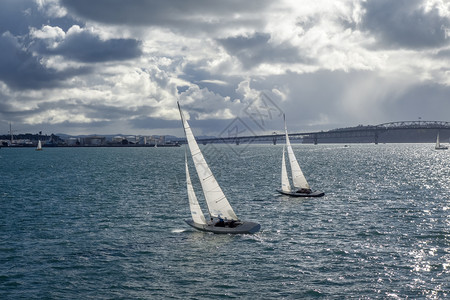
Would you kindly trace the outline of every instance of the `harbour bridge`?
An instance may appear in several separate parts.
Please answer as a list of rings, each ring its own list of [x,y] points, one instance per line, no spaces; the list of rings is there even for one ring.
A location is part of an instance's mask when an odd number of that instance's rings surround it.
[[[396,122],[383,123],[378,125],[361,125],[354,127],[342,128],[326,131],[310,132],[290,133],[289,136],[292,140],[301,140],[304,142],[317,144],[320,142],[337,142],[360,141],[378,143],[381,138],[389,135],[404,136],[408,133],[417,135],[419,133],[427,137],[423,142],[431,142],[435,140],[438,132],[442,132],[442,139],[448,139],[450,135],[450,122],[442,121],[400,121]],[[263,142],[271,142],[275,145],[278,140],[284,141],[284,134],[274,133],[267,135],[233,136],[197,139],[198,142],[203,144],[214,143],[234,143],[238,145],[242,143]]]

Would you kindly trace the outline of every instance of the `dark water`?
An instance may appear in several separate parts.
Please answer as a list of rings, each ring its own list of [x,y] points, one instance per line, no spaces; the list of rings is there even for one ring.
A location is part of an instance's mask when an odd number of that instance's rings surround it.
[[[341,145],[294,145],[294,149],[312,188],[324,191],[327,196],[317,199],[294,199],[278,195],[273,191],[280,186],[281,145],[206,146],[202,148],[213,171],[239,217],[262,223],[262,231],[255,235],[226,236],[197,232],[182,221],[190,217],[184,177],[184,148],[45,148],[41,153],[30,149],[0,149],[0,299],[222,299],[373,298],[445,298],[450,296],[450,151],[434,151],[432,144],[404,144],[398,145],[355,145],[345,148]]]

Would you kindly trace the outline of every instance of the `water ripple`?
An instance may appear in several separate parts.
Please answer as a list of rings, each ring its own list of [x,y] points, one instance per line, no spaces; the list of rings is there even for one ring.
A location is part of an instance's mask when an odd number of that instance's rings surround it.
[[[243,219],[255,220],[262,224],[262,230],[255,235],[225,236],[199,232],[187,226],[183,220],[189,217],[184,174],[184,148],[178,148],[92,148],[47,148],[38,154],[31,149],[2,149],[2,171],[0,180],[0,299],[65,298],[174,299],[227,298],[231,299],[360,298],[444,298],[449,296],[450,250],[450,170],[448,166],[450,152],[434,152],[431,145],[356,145],[343,149],[341,145],[294,145],[294,150],[312,187],[325,191],[326,196],[319,199],[293,199],[274,193],[279,184],[282,145],[256,145],[231,149],[226,145],[202,146],[212,169],[238,215]],[[199,182],[194,181],[195,190],[200,191]]]

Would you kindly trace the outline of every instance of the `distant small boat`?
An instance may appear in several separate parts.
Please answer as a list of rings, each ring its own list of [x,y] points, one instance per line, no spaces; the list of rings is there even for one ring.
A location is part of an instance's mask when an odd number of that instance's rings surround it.
[[[183,116],[179,103],[178,103],[181,119],[193,162],[199,178],[206,201],[211,220],[206,221],[194,191],[189,174],[187,159],[185,154],[186,179],[187,189],[192,219],[184,220],[187,224],[201,231],[212,232],[218,234],[253,234],[260,230],[260,224],[253,222],[239,220],[206,162],[189,125]]]
[[[37,151],[41,151],[42,149],[42,145],[40,140],[39,139],[37,146],[35,150]]]
[[[439,132],[438,132],[436,141],[435,150],[446,150],[449,148],[446,146],[444,146],[440,144],[439,136]]]
[[[285,133],[286,141],[286,145],[283,149],[282,163],[281,182],[282,188],[277,190],[278,192],[284,195],[295,197],[320,197],[325,196],[323,192],[316,191],[312,191],[302,171],[293,151],[288,135],[285,117],[284,116]],[[287,149],[288,157],[290,164],[291,171],[292,175],[293,184],[294,188],[292,189],[290,184],[286,166],[285,157],[285,148]]]

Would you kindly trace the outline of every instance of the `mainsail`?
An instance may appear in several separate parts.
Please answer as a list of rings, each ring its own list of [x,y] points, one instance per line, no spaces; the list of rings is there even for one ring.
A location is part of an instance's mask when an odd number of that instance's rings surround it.
[[[289,181],[285,160],[285,145],[283,148],[282,163],[281,182],[282,186],[281,188],[283,192],[289,192],[291,191],[291,187]]]
[[[440,148],[440,144],[439,133],[438,131],[436,142],[435,148],[437,149]]]
[[[200,224],[206,224],[206,221],[200,206],[199,204],[195,193],[193,187],[190,177],[188,166],[187,157],[185,153],[186,180],[188,196],[191,214],[194,222]]]
[[[292,148],[290,142],[287,130],[285,115],[284,118],[285,131],[286,141],[286,145],[292,174],[293,184],[295,188],[303,188],[308,189],[310,188],[308,183],[299,165]]]
[[[179,103],[177,102],[186,137],[193,161],[203,190],[210,214],[213,217],[227,218],[229,220],[238,220],[238,219],[231,206],[211,171],[204,158],[202,153],[199,148],[191,129],[188,123],[183,116]]]

